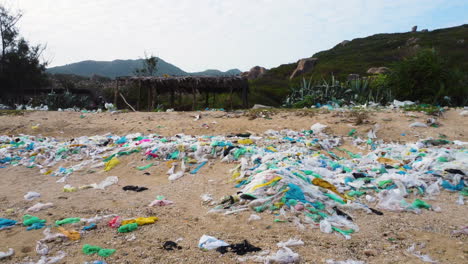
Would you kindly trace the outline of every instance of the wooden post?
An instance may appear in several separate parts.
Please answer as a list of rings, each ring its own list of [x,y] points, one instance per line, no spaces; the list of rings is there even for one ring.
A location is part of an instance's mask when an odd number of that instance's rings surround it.
[[[193,103],[192,107],[192,111],[195,111],[196,105],[196,93],[195,88],[193,85],[192,87]]]
[[[155,108],[157,104],[157,97],[158,95],[157,90],[157,86],[155,83],[153,87],[152,85],[152,93],[151,106],[151,110],[152,112]]]
[[[152,85],[151,81],[148,87],[147,85],[147,111],[150,112],[152,111],[151,107],[151,103],[152,89]]]
[[[230,108],[232,111],[233,107],[232,97],[233,93],[233,87],[231,87],[230,90],[230,94],[229,98],[230,104]]]
[[[174,91],[175,87],[174,86],[172,90],[171,88],[170,95],[170,104],[171,108],[174,108],[175,90]]]
[[[137,101],[137,111],[140,111],[140,107],[141,93],[141,80],[138,80],[138,86]]]
[[[242,88],[242,94],[243,106],[244,108],[248,108],[248,89],[249,87],[247,82],[245,82]]]
[[[114,87],[114,103],[113,101],[114,107],[118,108],[117,107],[117,100],[119,92],[119,82],[117,79],[116,84]]]

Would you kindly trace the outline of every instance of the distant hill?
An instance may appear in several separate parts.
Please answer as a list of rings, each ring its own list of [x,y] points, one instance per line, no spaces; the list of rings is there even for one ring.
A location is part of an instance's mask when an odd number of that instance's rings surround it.
[[[259,98],[265,98],[264,104],[279,105],[284,97],[289,92],[288,88],[297,86],[303,78],[315,80],[330,79],[332,74],[341,81],[345,81],[349,74],[358,74],[362,76],[367,76],[367,70],[372,67],[391,67],[393,63],[411,55],[421,48],[434,48],[448,63],[450,67],[456,68],[468,74],[468,24],[455,27],[440,29],[426,32],[422,31],[401,33],[379,34],[340,43],[328,50],[319,52],[311,56],[318,59],[315,66],[290,80],[291,75],[299,63],[284,64],[269,70],[259,78],[250,81],[250,85]]]
[[[125,60],[103,61],[96,61],[90,60],[54,67],[47,69],[47,73],[58,74],[72,74],[82,76],[90,77],[94,75],[105,76],[105,77],[114,78],[120,76],[130,76],[134,75],[134,70],[137,68],[141,68],[143,64],[143,59],[138,59],[134,60]],[[207,70],[202,72],[190,73],[184,71],[176,66],[165,61],[159,58],[158,61],[158,70],[157,75],[162,76],[163,74],[167,74],[173,76],[196,75],[208,75],[212,76],[229,75],[236,75],[241,73],[239,69],[234,69],[224,72],[217,70]]]

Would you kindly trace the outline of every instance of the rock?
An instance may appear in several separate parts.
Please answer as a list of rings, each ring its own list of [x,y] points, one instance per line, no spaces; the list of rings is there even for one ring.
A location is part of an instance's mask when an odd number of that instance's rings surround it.
[[[343,46],[344,46],[350,42],[349,40],[344,40],[339,44]]]
[[[259,104],[255,104],[252,108],[253,109],[261,109],[268,108],[272,108],[274,107],[268,106],[267,106]]]
[[[349,74],[347,78],[348,81],[354,80],[358,80],[360,77],[360,75],[358,74]]]
[[[408,39],[406,43],[406,46],[415,45],[419,40],[419,38],[412,37]]]
[[[428,32],[428,29],[424,29],[422,30],[420,31],[422,32]]]
[[[367,70],[367,73],[372,74],[382,74],[387,73],[391,70],[389,68],[385,67],[372,67]]]
[[[375,256],[377,255],[377,251],[372,249],[367,249],[363,252],[366,256],[370,257],[368,256]]]
[[[411,32],[417,32],[417,25],[415,26],[413,26]]]
[[[463,116],[468,116],[468,110],[462,110],[464,111],[460,112],[460,115]]]
[[[318,60],[318,58],[305,58],[307,59],[302,59],[297,62],[297,66],[296,68],[291,75],[290,78],[291,79],[300,75],[313,69],[316,64]]]
[[[464,44],[465,39],[464,41],[464,39],[459,39],[461,40],[457,40],[457,44]]]
[[[267,69],[263,67],[257,66],[256,66],[252,68],[247,72],[242,73],[241,76],[246,78],[250,80],[259,78],[263,76],[267,71]]]

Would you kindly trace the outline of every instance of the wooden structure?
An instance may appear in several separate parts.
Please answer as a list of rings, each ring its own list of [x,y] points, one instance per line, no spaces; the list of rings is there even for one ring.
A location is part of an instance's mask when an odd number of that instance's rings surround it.
[[[182,76],[178,77],[117,77],[114,88],[114,103],[116,106],[119,93],[119,87],[132,84],[137,85],[138,89],[138,98],[137,110],[141,110],[139,104],[142,92],[142,90],[147,90],[148,99],[148,111],[152,111],[157,104],[156,100],[158,95],[166,94],[170,94],[170,103],[171,107],[175,107],[175,98],[177,94],[179,97],[184,94],[191,94],[193,102],[192,110],[195,110],[196,105],[197,95],[205,95],[205,101],[208,105],[210,94],[214,97],[218,94],[226,93],[229,94],[229,104],[232,109],[232,97],[233,93],[239,94],[244,107],[248,107],[248,102],[249,86],[246,78],[239,76],[224,76],[220,77],[212,76]]]

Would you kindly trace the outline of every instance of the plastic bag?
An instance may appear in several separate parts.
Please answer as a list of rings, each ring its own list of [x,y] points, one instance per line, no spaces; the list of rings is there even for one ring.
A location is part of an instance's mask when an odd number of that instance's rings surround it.
[[[52,207],[55,205],[52,203],[39,203],[35,204],[35,205],[31,207],[26,210],[28,212],[37,212],[41,210],[47,209]]]
[[[9,249],[9,250],[5,252],[0,252],[0,259],[6,258],[11,256],[15,253],[14,249],[10,248]]]
[[[214,237],[206,235],[204,235],[200,238],[199,242],[198,247],[204,249],[208,250],[212,250],[222,246],[230,246],[227,243]]]
[[[294,238],[293,240],[292,238],[287,241],[283,242],[281,242],[277,243],[277,246],[280,247],[286,247],[303,246],[304,244],[304,242],[300,239]]]
[[[309,128],[315,133],[321,133],[329,126],[325,125],[324,125],[320,123],[316,123]]]
[[[105,188],[117,183],[118,183],[118,177],[116,176],[110,176],[108,177],[100,183],[99,184],[93,183],[95,184],[91,184],[93,188],[104,190]]]
[[[282,264],[299,263],[301,259],[299,254],[294,252],[289,248],[288,247],[284,247],[280,249],[274,254],[274,255],[266,257],[266,259],[265,263],[275,263]]]
[[[30,201],[40,197],[41,195],[40,193],[34,192],[28,192],[25,196],[24,194],[24,199]]]
[[[412,123],[408,126],[412,128],[415,127],[427,128],[428,126],[425,124],[421,122],[416,122]]]

